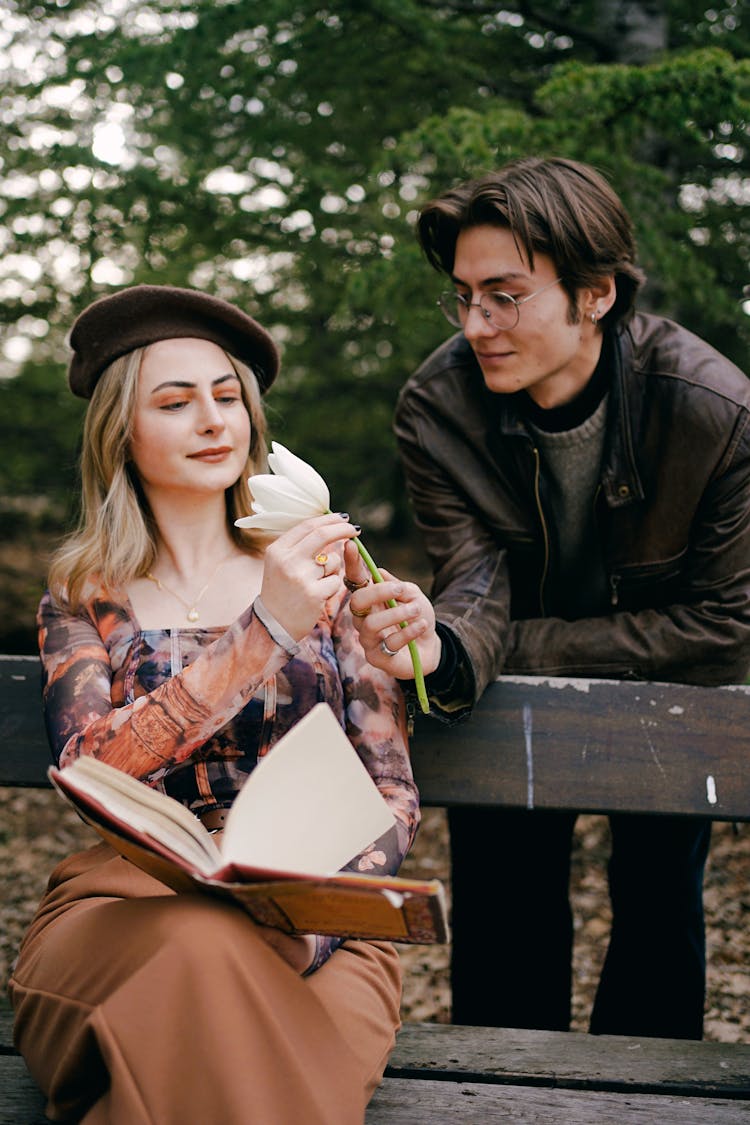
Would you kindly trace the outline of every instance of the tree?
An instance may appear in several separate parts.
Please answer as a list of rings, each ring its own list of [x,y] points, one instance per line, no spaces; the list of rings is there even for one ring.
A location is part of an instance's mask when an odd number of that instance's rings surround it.
[[[747,161],[749,26],[747,0],[728,0],[708,12],[701,3],[597,0],[492,3],[480,0],[334,0],[319,8],[292,0],[156,0],[148,6],[137,0],[14,0],[4,21],[6,86],[0,96],[3,195],[2,326],[10,354],[32,340],[31,368],[19,376],[19,388],[48,380],[50,411],[41,395],[28,436],[39,466],[23,480],[9,463],[0,469],[0,493],[33,487],[59,473],[61,453],[41,436],[61,421],[56,395],[65,370],[60,342],[77,309],[113,285],[142,281],[197,285],[238,301],[271,328],[284,349],[284,374],[268,400],[273,434],[318,466],[332,484],[334,502],[373,520],[378,510],[406,523],[389,423],[396,392],[408,372],[446,332],[431,304],[439,286],[416,253],[411,226],[419,202],[448,183],[520,152],[553,152],[589,160],[609,173],[636,217],[642,256],[653,283],[647,296],[744,363],[750,323],[740,310],[741,286],[748,279]]]

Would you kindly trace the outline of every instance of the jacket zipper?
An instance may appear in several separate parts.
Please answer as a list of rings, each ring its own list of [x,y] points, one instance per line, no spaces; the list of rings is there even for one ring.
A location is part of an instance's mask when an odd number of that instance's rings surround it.
[[[549,536],[541,502],[540,489],[540,480],[541,468],[539,451],[537,447],[532,447],[535,460],[534,489],[536,502],[542,530],[544,543],[544,563],[539,588],[539,598],[540,616],[545,616],[544,603],[544,591],[549,565]]]
[[[618,606],[619,596],[619,586],[621,578],[619,574],[610,573],[608,576],[610,591],[610,602],[613,607]],[[599,530],[597,513],[598,505],[598,499],[602,489],[601,483],[599,483],[595,491],[593,503],[593,510],[594,524],[597,535]]]
[[[406,695],[406,715],[407,735],[410,740],[413,737],[415,724],[416,702],[416,697],[410,690]]]

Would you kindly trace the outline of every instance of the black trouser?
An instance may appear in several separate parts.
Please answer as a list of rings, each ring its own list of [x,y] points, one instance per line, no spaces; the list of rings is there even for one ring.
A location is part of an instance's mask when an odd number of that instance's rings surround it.
[[[566,1030],[570,1025],[573,927],[569,898],[570,852],[576,815],[543,811],[470,809],[450,809],[453,908],[452,955],[453,1022],[464,1024]],[[705,979],[705,949],[702,892],[703,872],[710,842],[711,822],[693,818],[620,814],[610,816],[612,839],[609,880],[613,914],[612,932],[591,1019],[591,1032],[694,1039],[702,1038]]]

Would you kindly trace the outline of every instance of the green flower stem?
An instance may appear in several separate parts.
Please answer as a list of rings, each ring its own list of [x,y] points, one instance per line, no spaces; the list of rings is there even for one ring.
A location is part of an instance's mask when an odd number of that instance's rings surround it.
[[[408,645],[414,671],[415,683],[418,700],[423,713],[429,713],[429,702],[427,696],[420,656],[415,641],[410,641]],[[355,538],[354,542],[375,583],[383,582],[383,579],[373,559],[359,538]],[[391,608],[396,608],[397,602],[392,599],[387,599],[386,604]],[[405,629],[407,622],[401,622],[400,627]]]

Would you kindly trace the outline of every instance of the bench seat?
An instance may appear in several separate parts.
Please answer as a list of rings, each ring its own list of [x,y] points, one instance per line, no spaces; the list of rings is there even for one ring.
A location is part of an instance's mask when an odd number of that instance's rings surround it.
[[[750,1121],[750,1046],[523,1030],[469,1027],[410,1022],[402,1028],[383,1081],[367,1111],[366,1125],[443,1125],[503,1121],[592,1125],[619,1124],[630,1120],[657,1125],[699,1125]],[[11,1052],[11,1012],[0,1009],[0,1121],[13,1125],[45,1125],[44,1100],[29,1076],[22,1059]]]

